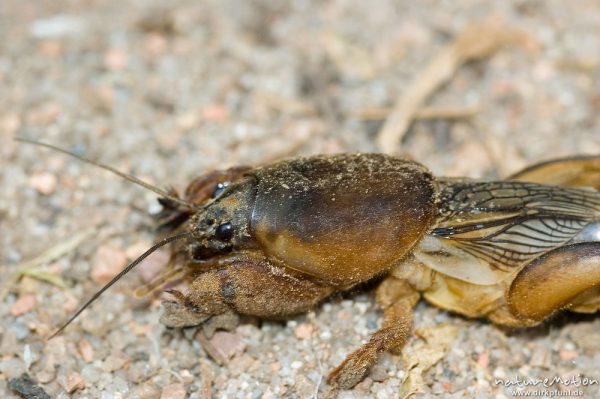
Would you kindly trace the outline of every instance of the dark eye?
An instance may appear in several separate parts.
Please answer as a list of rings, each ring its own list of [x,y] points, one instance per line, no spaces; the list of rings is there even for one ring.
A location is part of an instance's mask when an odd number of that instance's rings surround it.
[[[192,251],[192,257],[194,261],[201,261],[209,259],[219,254],[218,253],[218,252],[212,249],[200,246],[196,246]]]
[[[213,199],[214,198],[218,197],[230,184],[230,182],[226,181],[224,182],[220,182],[216,185],[212,195]]]
[[[233,236],[234,231],[233,227],[231,223],[225,223],[218,226],[215,232],[215,235],[218,239],[226,241],[226,240],[230,240]]]

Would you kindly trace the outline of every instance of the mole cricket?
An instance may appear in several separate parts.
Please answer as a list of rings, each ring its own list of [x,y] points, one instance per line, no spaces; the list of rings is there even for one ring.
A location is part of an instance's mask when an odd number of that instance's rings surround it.
[[[214,329],[225,327],[240,314],[267,319],[282,319],[310,311],[335,293],[345,292],[365,282],[376,281],[375,298],[384,315],[381,327],[327,376],[327,381],[334,389],[351,389],[365,377],[383,351],[399,352],[412,334],[412,308],[422,298],[440,308],[469,317],[484,317],[498,325],[522,327],[535,326],[561,310],[594,314],[600,307],[600,156],[584,156],[559,159],[534,165],[503,180],[491,181],[435,177],[423,166],[415,161],[379,154],[339,154],[290,159],[255,167],[239,167],[212,172],[191,181],[182,198],[173,190],[167,192],[111,168],[48,144],[19,137],[20,141],[51,148],[108,170],[158,194],[161,205],[160,230],[170,233],[116,276],[76,312],[53,336],[59,333],[107,289],[159,247],[174,242],[173,255],[179,262],[177,269],[190,283],[189,294],[169,289],[174,300],[164,301],[161,322],[172,328],[212,324]]]

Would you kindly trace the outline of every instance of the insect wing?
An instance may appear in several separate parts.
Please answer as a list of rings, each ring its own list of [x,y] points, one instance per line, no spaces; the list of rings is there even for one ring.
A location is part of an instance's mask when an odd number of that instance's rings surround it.
[[[600,217],[600,194],[594,190],[574,189],[520,182],[466,182],[449,180],[443,182],[440,218],[437,226],[415,252],[433,268],[468,282],[467,271],[460,271],[447,260],[463,257],[471,267],[476,282],[486,284],[496,282],[533,259],[572,240],[587,225]],[[442,241],[436,244],[434,238]],[[439,266],[445,262],[447,266]]]

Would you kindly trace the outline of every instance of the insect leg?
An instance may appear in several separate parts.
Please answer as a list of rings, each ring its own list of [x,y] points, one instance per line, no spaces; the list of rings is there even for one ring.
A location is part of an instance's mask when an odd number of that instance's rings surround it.
[[[523,181],[544,184],[555,185],[567,187],[592,187],[600,191],[600,156],[579,156],[553,160],[548,161],[531,166],[518,172],[507,178],[509,180]]]
[[[410,287],[406,281],[392,277],[389,277],[380,284],[377,290],[377,301],[384,309],[384,319],[381,328],[372,334],[370,340],[352,353],[335,369],[328,375],[328,381],[334,388],[349,389],[353,387],[367,376],[370,369],[376,362],[380,353],[386,351],[399,352],[408,340],[413,326],[412,310],[420,295]]]
[[[509,290],[507,298],[510,312],[519,319],[526,321],[540,322],[558,310],[568,308],[573,305],[580,296],[600,285],[600,242],[583,242],[560,247],[541,256],[530,263],[521,271],[513,281]]]
[[[330,294],[334,289],[306,278],[291,276],[283,270],[270,265],[261,255],[243,254],[245,255],[235,255],[224,264],[221,268],[203,273],[196,278],[192,284],[188,296],[175,293],[180,305],[177,311],[183,307],[193,314],[211,316],[222,314],[229,311],[233,311],[238,314],[243,314],[266,318],[282,318],[310,310]],[[169,321],[169,314],[163,319]]]

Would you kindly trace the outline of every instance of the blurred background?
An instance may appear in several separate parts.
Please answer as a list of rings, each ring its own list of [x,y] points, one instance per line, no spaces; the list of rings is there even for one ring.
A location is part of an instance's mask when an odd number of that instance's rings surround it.
[[[373,3],[356,0],[320,1],[33,1],[3,0],[0,4],[0,273],[3,285],[0,306],[0,397],[12,397],[7,381],[27,371],[52,397],[136,397],[310,397],[323,390],[322,377],[377,326],[379,316],[368,294],[338,301],[286,323],[248,323],[231,333],[220,333],[212,344],[224,352],[229,365],[219,366],[209,359],[193,332],[166,331],[158,324],[159,300],[135,300],[131,292],[164,264],[165,252],[124,280],[77,323],[46,346],[40,341],[101,283],[153,242],[154,195],[54,152],[13,141],[15,135],[40,139],[97,159],[163,187],[172,186],[181,191],[192,178],[210,170],[241,164],[254,165],[287,157],[320,153],[381,151],[411,157],[440,175],[499,178],[537,161],[566,155],[600,153],[600,4],[596,1],[380,1]],[[468,321],[421,304],[416,315],[417,327],[426,330],[450,322],[455,340],[443,347],[444,358],[423,369],[417,385],[406,386],[407,358],[387,355],[368,379],[345,397],[392,397],[416,391],[426,395],[497,397],[508,393],[494,383],[494,377],[519,375],[536,376],[597,373],[600,365],[598,318],[568,319],[524,333],[507,333],[481,321]],[[425,343],[416,337],[407,352]],[[26,262],[41,254],[49,255],[31,264]]]

